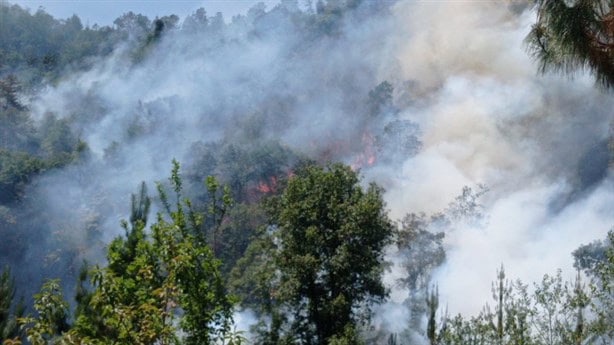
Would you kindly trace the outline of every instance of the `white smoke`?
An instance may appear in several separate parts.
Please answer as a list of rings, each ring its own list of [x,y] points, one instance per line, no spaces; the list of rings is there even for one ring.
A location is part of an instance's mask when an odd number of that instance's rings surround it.
[[[580,245],[603,237],[614,223],[614,191],[611,177],[576,198],[568,198],[577,183],[578,161],[592,145],[607,138],[608,126],[612,119],[613,99],[595,89],[590,79],[582,75],[573,80],[555,76],[539,76],[535,65],[524,52],[523,41],[535,16],[530,10],[520,11],[505,3],[479,2],[400,2],[395,6],[396,34],[394,38],[398,63],[391,72],[399,79],[413,81],[409,94],[415,97],[402,114],[419,123],[423,131],[423,149],[417,156],[406,161],[394,180],[387,183],[389,205],[396,218],[409,211],[433,213],[442,210],[467,185],[485,184],[490,190],[482,200],[489,220],[484,228],[464,226],[446,235],[447,260],[432,281],[439,284],[442,303],[448,305],[450,314],[478,312],[490,296],[490,284],[498,267],[503,263],[510,277],[532,282],[560,267],[570,279],[573,275],[571,251]]]

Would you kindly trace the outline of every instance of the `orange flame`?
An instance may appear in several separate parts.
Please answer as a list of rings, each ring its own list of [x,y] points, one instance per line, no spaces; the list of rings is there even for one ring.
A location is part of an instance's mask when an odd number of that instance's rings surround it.
[[[375,143],[374,137],[370,133],[369,131],[365,131],[362,137],[363,151],[357,155],[351,165],[350,164],[351,168],[355,170],[365,165],[370,166],[374,164],[376,160]]]
[[[277,177],[275,176],[271,176],[266,180],[260,180],[257,185],[256,189],[261,192],[264,193],[269,193],[274,192],[276,191],[277,181]]]

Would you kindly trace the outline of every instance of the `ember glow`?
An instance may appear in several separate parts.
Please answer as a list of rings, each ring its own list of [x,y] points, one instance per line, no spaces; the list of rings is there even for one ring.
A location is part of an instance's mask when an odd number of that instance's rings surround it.
[[[264,193],[275,193],[277,189],[277,177],[275,176],[271,176],[266,179],[267,180],[259,180],[256,188],[259,192]]]
[[[362,143],[363,150],[355,157],[350,165],[354,170],[359,169],[366,166],[372,166],[376,161],[376,156],[375,139],[369,131],[365,131],[362,136],[361,145]]]

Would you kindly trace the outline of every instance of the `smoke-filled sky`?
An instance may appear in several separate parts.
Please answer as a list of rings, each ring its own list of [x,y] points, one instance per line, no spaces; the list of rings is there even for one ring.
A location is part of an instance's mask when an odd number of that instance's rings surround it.
[[[29,106],[40,119],[48,110],[64,116],[90,117],[77,129],[92,151],[92,162],[47,175],[31,188],[43,208],[65,222],[76,221],[71,227],[79,230],[87,217],[67,216],[79,211],[86,215],[104,198],[112,206],[97,211],[107,240],[118,234],[118,219],[125,216],[128,197],[141,180],[155,181],[166,177],[173,157],[189,165],[192,143],[220,140],[248,140],[238,126],[256,120],[256,140],[275,140],[306,154],[321,152],[327,147],[355,147],[332,155],[351,164],[364,145],[365,121],[359,120],[370,90],[386,79],[394,88],[395,117],[419,125],[421,146],[416,154],[391,154],[362,169],[366,181],[373,180],[386,188],[385,197],[394,220],[410,212],[434,213],[443,210],[467,186],[486,185],[489,190],[481,200],[486,218],[483,226],[459,223],[445,238],[447,261],[436,273],[434,283],[439,283],[442,305],[447,305],[450,313],[478,311],[487,297],[497,268],[503,263],[510,278],[533,282],[561,267],[565,277],[573,277],[571,252],[580,245],[603,237],[614,224],[614,186],[611,169],[595,154],[608,138],[608,127],[613,122],[614,97],[595,88],[590,76],[580,73],[573,79],[555,75],[538,75],[536,65],[527,55],[522,42],[535,16],[527,7],[514,2],[400,1],[371,13],[374,3],[368,1],[343,19],[339,34],[311,39],[304,29],[274,12],[261,21],[251,18],[228,27],[221,33],[227,40],[199,39],[177,32],[166,37],[151,55],[135,67],[123,60],[121,51],[96,65],[91,71],[75,74],[35,96]],[[112,164],[103,160],[104,152],[116,142],[120,144],[119,159]],[[391,116],[381,116],[368,125],[374,133],[391,122]],[[129,138],[124,130],[137,123],[142,131],[136,138]],[[85,240],[76,231],[68,237],[77,242]],[[407,296],[396,290],[393,296],[398,303]],[[404,273],[394,269],[388,282]],[[253,29],[261,30],[258,36],[248,34]]]

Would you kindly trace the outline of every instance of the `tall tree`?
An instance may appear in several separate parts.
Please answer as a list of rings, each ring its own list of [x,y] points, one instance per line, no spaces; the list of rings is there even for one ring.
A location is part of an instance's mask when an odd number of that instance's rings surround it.
[[[437,345],[437,332],[436,313],[439,306],[439,296],[438,289],[436,286],[435,290],[427,291],[426,303],[428,311],[427,332],[426,334],[430,345]]]
[[[611,0],[584,0],[572,1],[550,0],[535,0],[534,3],[537,9],[537,20],[526,39],[531,54],[539,61],[542,72],[553,70],[568,74],[578,69],[587,69],[592,72],[599,84],[607,88],[614,88],[614,8]]]
[[[21,102],[19,92],[21,87],[17,79],[13,74],[0,79],[0,148],[17,149],[24,150],[28,148],[27,144],[31,144],[35,132],[33,124],[29,114],[26,108]]]
[[[372,302],[381,301],[387,294],[381,279],[384,246],[389,243],[393,227],[387,215],[382,197],[382,190],[374,184],[363,190],[356,172],[341,164],[332,164],[325,168],[312,165],[300,169],[295,176],[290,178],[286,189],[277,204],[276,217],[281,244],[277,259],[277,264],[281,273],[281,288],[297,312],[294,318],[304,324],[304,343],[311,344],[343,343],[343,339],[350,341],[355,338],[355,326],[362,316],[359,307],[366,311]]]

